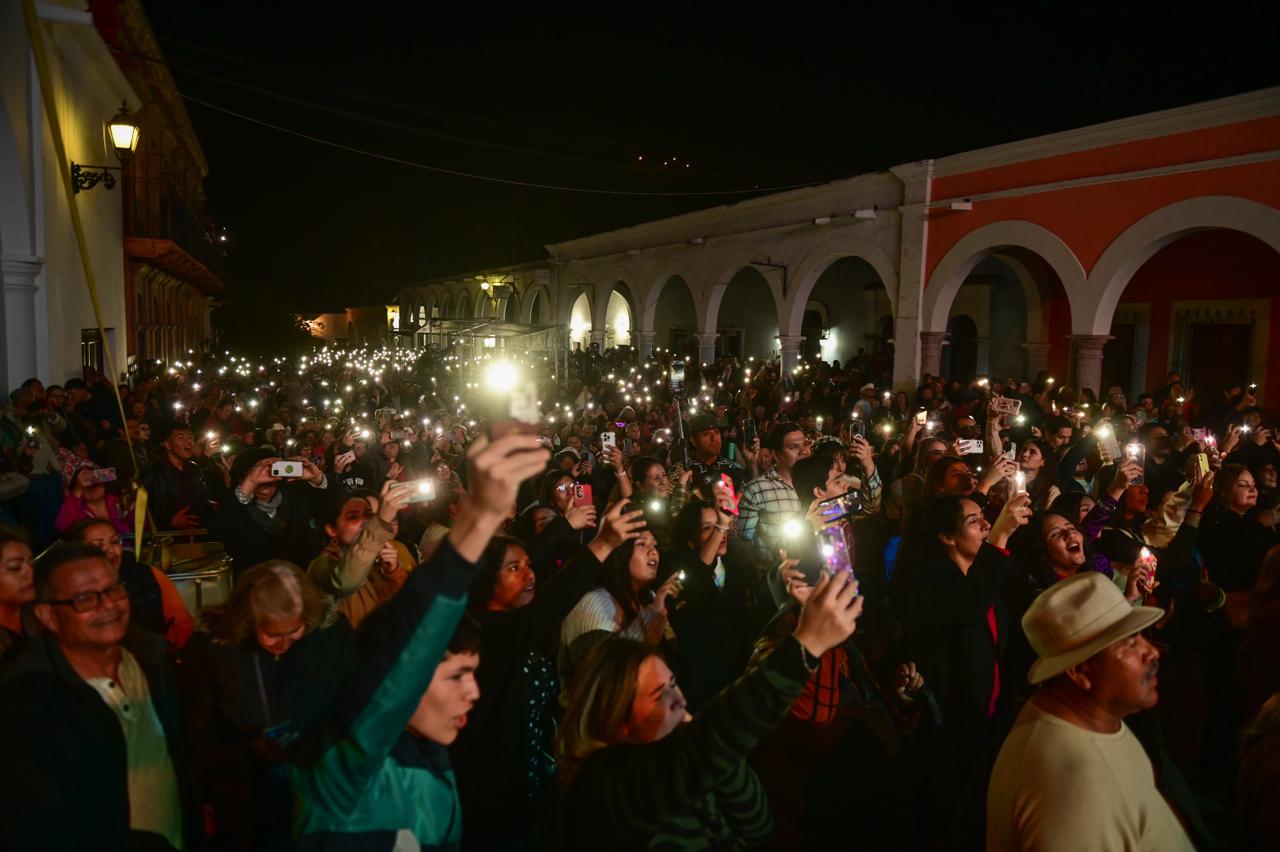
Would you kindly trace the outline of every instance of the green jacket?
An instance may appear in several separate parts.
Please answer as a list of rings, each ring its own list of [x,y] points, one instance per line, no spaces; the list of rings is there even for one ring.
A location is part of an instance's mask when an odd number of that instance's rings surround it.
[[[412,737],[405,730],[444,655],[463,614],[473,566],[465,561],[446,539],[431,561],[416,570],[396,596],[368,617],[358,637],[358,661],[339,692],[340,696],[323,739],[304,750],[311,754],[290,769],[296,804],[294,828],[299,850],[346,849],[392,850],[397,832],[408,829],[423,848],[457,848],[461,837],[461,815],[453,773],[444,747]]]

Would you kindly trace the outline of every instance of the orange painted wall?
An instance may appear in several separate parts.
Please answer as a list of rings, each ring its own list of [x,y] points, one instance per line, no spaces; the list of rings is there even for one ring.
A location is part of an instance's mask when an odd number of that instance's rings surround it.
[[[985,225],[1002,220],[1025,220],[1041,225],[1059,236],[1075,253],[1087,273],[1109,244],[1138,219],[1172,203],[1201,195],[1234,195],[1280,208],[1280,160],[1226,168],[1060,190],[1013,198],[975,201],[971,211],[961,212],[939,209],[931,210],[926,269],[926,282],[941,259],[963,236]],[[936,179],[932,184],[932,198],[945,199],[1085,177],[1111,174],[1264,151],[1280,150],[1280,116],[1040,159]]]
[[[1235,232],[1214,231],[1190,235],[1171,244],[1156,254],[1134,274],[1121,299],[1121,303],[1149,303],[1151,328],[1146,387],[1155,388],[1163,383],[1169,354],[1172,304],[1176,301],[1215,299],[1270,299],[1270,325],[1267,356],[1268,375],[1251,377],[1260,383],[1264,404],[1274,411],[1280,396],[1270,385],[1280,380],[1280,254],[1253,237]]]

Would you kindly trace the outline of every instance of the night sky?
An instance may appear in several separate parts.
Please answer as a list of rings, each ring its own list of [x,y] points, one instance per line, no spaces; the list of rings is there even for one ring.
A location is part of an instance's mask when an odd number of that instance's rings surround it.
[[[420,3],[393,17],[388,4],[344,4],[341,15],[323,5],[145,2],[181,91],[187,103],[211,168],[206,184],[212,214],[231,236],[226,277],[230,295],[267,288],[295,309],[318,310],[381,302],[409,281],[545,257],[544,244],[748,197],[741,195],[650,197],[554,191],[460,178],[362,156],[268,128],[209,106],[369,152],[442,168],[531,183],[633,192],[671,193],[739,190],[814,182],[1280,84],[1280,28],[1275,3],[1200,5],[1194,18],[1166,4],[1132,20],[1053,7],[1053,14],[945,21],[921,5],[897,19],[874,20],[861,11],[751,16],[736,9],[589,8],[485,9],[471,16]]]

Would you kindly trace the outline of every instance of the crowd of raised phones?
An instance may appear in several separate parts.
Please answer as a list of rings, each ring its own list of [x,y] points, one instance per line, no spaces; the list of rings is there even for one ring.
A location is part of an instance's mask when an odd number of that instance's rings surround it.
[[[1263,849],[1280,838],[1280,440],[1247,382],[1204,400],[1171,373],[1165,386],[1130,401],[1118,387],[1099,398],[1043,374],[1030,381],[925,377],[914,390],[893,392],[877,360],[779,364],[723,358],[703,366],[662,352],[640,363],[629,350],[575,354],[556,378],[539,356],[520,364],[515,388],[490,381],[491,363],[429,353],[327,349],[303,359],[175,361],[116,387],[99,375],[48,388],[34,378],[12,392],[0,423],[0,850],[625,849]],[[196,598],[173,555],[195,546],[215,567]],[[535,394],[541,420],[521,423],[507,401]]]

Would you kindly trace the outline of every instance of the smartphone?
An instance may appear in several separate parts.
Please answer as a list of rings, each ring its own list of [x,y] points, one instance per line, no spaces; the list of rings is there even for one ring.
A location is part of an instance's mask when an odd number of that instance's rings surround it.
[[[915,414],[916,424],[923,426],[927,421],[928,417],[928,413],[925,409],[920,411]]]
[[[657,501],[647,501],[643,504],[632,501],[628,501],[623,507],[622,514],[628,514],[637,511],[642,511],[644,520],[647,528],[651,520],[655,513],[650,511],[650,504]],[[659,512],[662,505],[659,501]]]
[[[399,441],[407,440],[408,436],[408,430],[404,429],[395,429],[390,432],[390,436],[392,440]]]
[[[401,490],[408,492],[407,504],[414,504],[433,500],[436,494],[435,487],[435,479],[422,479],[416,481],[401,483],[396,487]]]
[[[305,471],[304,467],[301,461],[295,460],[285,460],[272,463],[270,472],[273,477],[284,478],[299,478],[303,476]]]
[[[510,390],[510,395],[503,400],[500,396],[487,406],[490,414],[489,429],[490,437],[495,440],[512,433],[527,434],[537,434],[539,422],[541,418],[538,402],[536,385],[528,384],[518,384]]]
[[[817,533],[819,550],[826,570],[831,576],[836,577],[843,573],[854,574],[852,555],[849,551],[842,526],[825,527]]]
[[[739,514],[738,502],[732,478],[727,474],[721,473],[718,481],[715,481],[714,487],[727,498],[728,504],[724,507],[727,512],[735,516]]]
[[[1105,455],[1107,461],[1115,462],[1121,458],[1121,451],[1113,430],[1108,427],[1103,427],[1097,430],[1097,439],[1098,445]]]
[[[864,422],[859,419],[851,419],[850,422],[849,432],[850,436],[866,437],[866,427]]]
[[[671,364],[669,384],[671,392],[676,395],[683,394],[685,382],[685,362],[682,360],[673,360]]]
[[[849,517],[861,511],[862,507],[861,494],[856,490],[850,490],[838,496],[821,501],[818,505],[821,517],[828,523],[834,523]]]
[[[90,481],[96,483],[102,483],[113,482],[117,480],[117,472],[115,467],[106,468],[92,469],[90,472]]]
[[[743,421],[742,428],[743,441],[745,447],[751,447],[756,439],[757,435],[757,428],[755,418],[749,417]]]
[[[1000,396],[1002,397],[993,397],[990,401],[990,409],[993,413],[1007,415],[1017,415],[1021,409],[1022,401],[1019,399]]]
[[[1026,483],[1026,475],[1020,470],[1014,473],[1014,494],[1021,494],[1027,492]]]
[[[625,431],[627,425],[626,421],[615,421],[614,425],[616,429],[620,430]]]
[[[575,506],[588,506],[593,505],[592,492],[592,486],[589,484],[575,484],[573,487],[573,502]]]
[[[958,455],[962,456],[980,454],[984,453],[984,444],[983,440],[977,439],[972,439],[962,438],[957,441],[956,447]]]
[[[1197,475],[1202,478],[1207,475],[1210,469],[1209,459],[1206,453],[1201,452],[1196,455]]]
[[[616,434],[612,432],[605,432],[600,435],[602,448],[608,448],[616,450],[617,446],[616,441]]]
[[[1125,450],[1125,455],[1127,459],[1134,461],[1140,466],[1145,466],[1145,446],[1137,441],[1126,443]],[[1129,483],[1135,485],[1143,484],[1144,478],[1141,474]]]
[[[1206,445],[1209,429],[1201,427],[1193,427],[1191,430],[1192,438],[1202,447]]]
[[[350,464],[354,462],[356,457],[354,450],[335,455],[335,464]]]
[[[1004,456],[1011,461],[1016,461],[1017,455],[1017,442],[1009,441]]]

